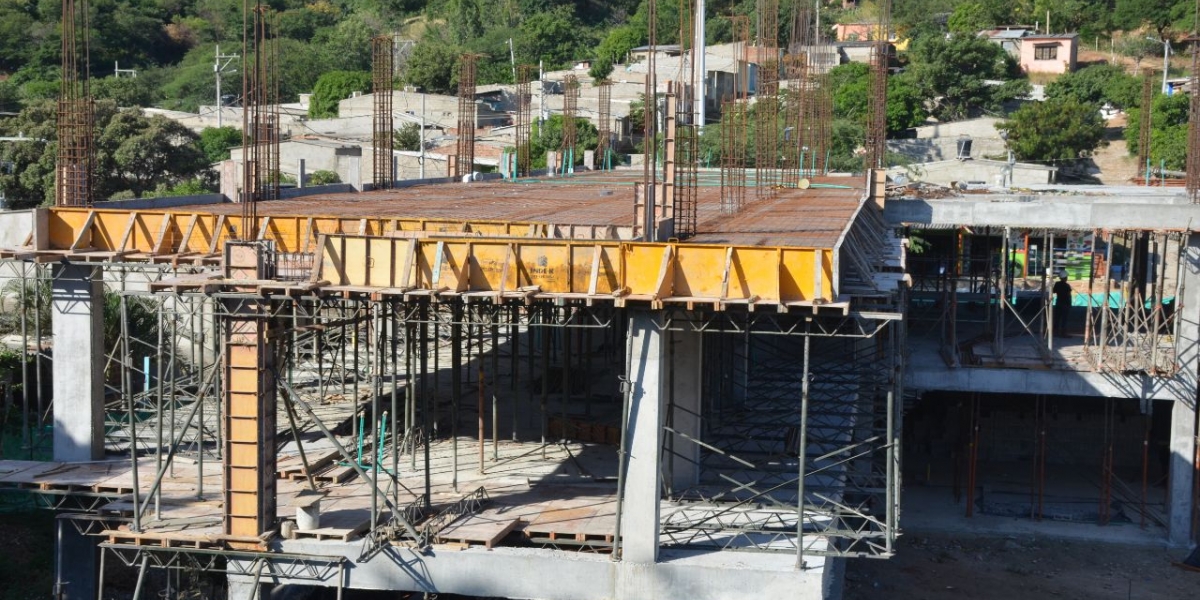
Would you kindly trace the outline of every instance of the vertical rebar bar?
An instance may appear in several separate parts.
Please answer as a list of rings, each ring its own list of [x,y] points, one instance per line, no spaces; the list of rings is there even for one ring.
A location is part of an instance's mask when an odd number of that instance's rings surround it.
[[[459,70],[456,162],[454,166],[454,177],[460,181],[464,175],[472,173],[474,168],[476,129],[476,65],[479,54],[465,53],[460,56]]]
[[[373,103],[373,182],[375,189],[384,189],[393,187],[394,128],[393,105],[394,57],[394,37],[390,35],[382,35],[372,38],[372,81]]]

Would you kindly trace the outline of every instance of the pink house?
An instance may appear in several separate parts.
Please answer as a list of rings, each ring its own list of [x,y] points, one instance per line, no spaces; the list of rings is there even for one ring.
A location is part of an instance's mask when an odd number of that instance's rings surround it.
[[[1024,73],[1044,73],[1059,74],[1073,71],[1077,65],[1078,43],[1078,34],[1074,33],[1067,34],[1040,34],[1028,35],[1020,39],[1019,66]]]

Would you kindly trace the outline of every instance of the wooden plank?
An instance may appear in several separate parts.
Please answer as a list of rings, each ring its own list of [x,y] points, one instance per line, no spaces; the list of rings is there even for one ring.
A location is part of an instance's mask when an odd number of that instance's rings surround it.
[[[490,549],[515,529],[520,524],[520,519],[508,517],[496,517],[481,515],[474,515],[458,523],[454,524],[438,534],[436,538],[439,543],[456,542],[471,544],[482,545]]]

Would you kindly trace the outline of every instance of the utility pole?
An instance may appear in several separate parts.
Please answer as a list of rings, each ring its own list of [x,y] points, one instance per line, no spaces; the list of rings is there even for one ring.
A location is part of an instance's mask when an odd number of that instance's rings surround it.
[[[239,58],[238,54],[228,55],[222,55],[220,51],[219,45],[217,45],[215,55],[214,71],[216,79],[216,104],[218,127],[223,125],[222,113],[223,106],[221,90],[222,75],[234,60]],[[231,69],[227,72],[236,72],[236,69]],[[225,60],[223,65],[221,60]]]
[[[515,53],[514,49],[513,38],[510,37],[508,40],[508,44],[510,52],[510,60],[512,72],[513,80],[514,85],[517,81],[515,62]]]

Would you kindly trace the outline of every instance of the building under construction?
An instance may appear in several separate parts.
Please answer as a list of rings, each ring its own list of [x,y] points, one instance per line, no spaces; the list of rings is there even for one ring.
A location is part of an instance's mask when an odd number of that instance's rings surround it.
[[[905,509],[1099,525],[1136,522],[1148,539],[1184,546],[1196,540],[1200,491],[1196,398],[1200,353],[1200,235],[1191,230],[1200,211],[1183,189],[1129,188],[965,195],[884,184],[882,136],[873,136],[865,176],[829,176],[825,52],[805,13],[786,52],[767,39],[772,97],[753,118],[740,80],[721,128],[769,127],[778,136],[756,139],[753,165],[744,139],[728,139],[720,170],[697,167],[698,94],[686,78],[661,90],[652,75],[645,87],[665,102],[648,103],[646,132],[664,139],[637,170],[577,171],[569,159],[550,177],[529,177],[529,148],[516,147],[519,179],[488,179],[471,174],[475,122],[461,122],[455,180],[391,181],[387,161],[376,161],[382,190],[336,194],[278,189],[271,19],[256,17],[249,111],[242,193],[217,203],[61,201],[57,207],[0,214],[0,271],[15,307],[22,358],[7,387],[22,416],[23,459],[0,460],[0,498],[58,510],[58,597],[89,600],[113,595],[109,573],[127,568],[134,596],[255,598],[275,591],[322,587],[338,597],[361,590],[555,600],[746,597],[837,598],[846,562],[893,556]],[[880,43],[872,89],[886,90],[887,49]],[[732,27],[743,46],[751,42],[742,18]],[[381,143],[391,125],[384,113],[376,123]]]

